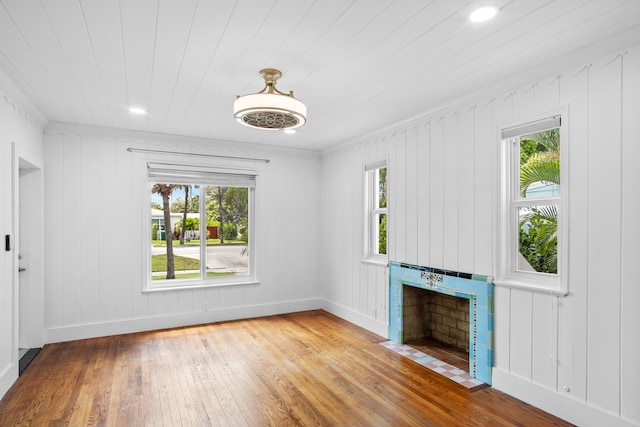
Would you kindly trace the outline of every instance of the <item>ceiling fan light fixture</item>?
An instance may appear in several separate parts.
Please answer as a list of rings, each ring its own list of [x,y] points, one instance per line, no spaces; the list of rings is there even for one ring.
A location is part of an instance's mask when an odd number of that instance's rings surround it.
[[[265,81],[265,86],[260,92],[237,97],[234,103],[234,117],[240,124],[257,129],[274,130],[294,129],[305,124],[307,119],[307,109],[305,104],[293,96],[293,90],[287,94],[279,91],[275,88],[277,81],[282,75],[279,70],[269,68],[259,71]]]

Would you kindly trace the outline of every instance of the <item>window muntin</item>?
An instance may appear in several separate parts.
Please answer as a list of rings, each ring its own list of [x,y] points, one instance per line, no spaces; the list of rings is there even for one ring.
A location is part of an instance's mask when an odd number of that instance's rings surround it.
[[[148,193],[151,199],[151,234],[147,289],[172,288],[254,282],[256,278],[252,237],[255,193],[255,175],[212,171],[207,168],[160,165],[149,164]],[[168,213],[164,208],[166,204]]]
[[[387,260],[387,224],[388,220],[387,175],[387,170],[386,161],[381,161],[365,165],[365,184],[366,214],[365,257],[369,259]]]
[[[502,199],[500,228],[499,265],[497,283],[502,282],[506,284],[564,292],[566,285],[562,266],[565,258],[566,236],[562,221],[565,208],[566,189],[561,184],[565,173],[561,168],[561,139],[563,135],[560,114],[502,129]]]

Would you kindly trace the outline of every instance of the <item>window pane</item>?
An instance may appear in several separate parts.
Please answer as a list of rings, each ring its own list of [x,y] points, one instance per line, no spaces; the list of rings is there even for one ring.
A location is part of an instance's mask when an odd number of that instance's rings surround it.
[[[521,136],[519,144],[520,168],[519,179],[520,197],[524,199],[534,199],[556,197],[560,197],[560,146],[559,129],[552,130]]]
[[[366,204],[365,219],[368,232],[365,237],[366,242],[366,252],[365,257],[374,259],[377,263],[381,261],[380,255],[387,255],[387,172],[386,161],[378,161],[365,166],[365,194]]]
[[[387,181],[386,177],[387,173],[387,169],[385,166],[384,168],[380,168],[376,170],[376,181],[378,190],[377,193],[377,199],[376,208],[387,208]]]
[[[380,254],[387,254],[387,214],[380,214],[376,215],[377,233],[378,238],[377,253]]]
[[[518,208],[519,228],[519,249],[517,265],[517,270],[557,274],[558,240],[558,205],[551,205],[549,206],[539,206]]]
[[[249,275],[249,189],[245,187],[206,186],[206,220],[209,233],[206,249],[206,271],[208,277],[216,276]]]
[[[167,280],[193,278],[200,278],[200,223],[199,204],[200,190],[198,186],[186,184],[172,184],[152,183],[150,187],[151,195],[151,246],[151,275],[153,280]],[[169,224],[168,228],[165,224]]]

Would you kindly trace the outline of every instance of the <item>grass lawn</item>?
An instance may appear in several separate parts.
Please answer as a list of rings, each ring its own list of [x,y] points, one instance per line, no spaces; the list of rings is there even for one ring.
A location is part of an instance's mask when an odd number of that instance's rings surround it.
[[[185,241],[184,245],[180,245],[178,240],[173,240],[173,247],[188,246],[200,246],[200,240]],[[151,242],[153,247],[165,247],[167,243],[163,240],[152,240]],[[209,247],[209,245],[219,245],[221,240],[217,239],[207,239],[206,243]],[[239,240],[225,240],[225,244],[246,244],[247,242]]]
[[[174,255],[174,265],[175,271],[188,270],[200,270],[200,261],[197,259],[186,257]],[[157,255],[152,255],[152,272],[159,272],[166,271],[167,260],[167,256],[164,254]]]
[[[200,277],[200,272],[190,273],[179,273],[180,271],[189,270],[200,270],[200,260],[192,258],[174,255],[175,279],[198,278]],[[166,271],[166,255],[152,255],[152,272],[162,272]],[[208,272],[207,277],[225,276],[232,275],[232,273],[226,272]],[[151,280],[165,280],[165,276],[153,276]]]

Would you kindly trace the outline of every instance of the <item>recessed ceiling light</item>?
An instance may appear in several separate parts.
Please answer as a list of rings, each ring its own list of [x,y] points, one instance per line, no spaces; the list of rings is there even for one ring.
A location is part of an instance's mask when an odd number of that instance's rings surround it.
[[[296,130],[294,129],[284,129],[284,133],[289,134],[295,134],[296,132]]]
[[[475,9],[470,15],[469,19],[474,22],[484,22],[489,20],[493,18],[497,13],[499,9],[495,6],[486,6]]]
[[[148,112],[144,109],[139,107],[130,107],[129,110],[130,113],[140,115],[146,114]]]

